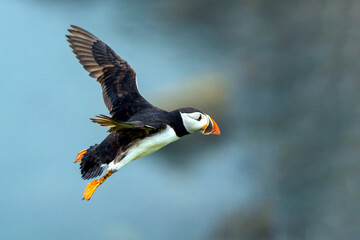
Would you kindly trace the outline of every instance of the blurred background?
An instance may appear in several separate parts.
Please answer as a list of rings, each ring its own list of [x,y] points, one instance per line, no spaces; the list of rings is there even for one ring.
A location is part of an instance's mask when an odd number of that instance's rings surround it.
[[[0,111],[0,182],[0,239],[126,239],[131,240],[154,239],[274,239],[278,240],[317,239],[357,239],[360,234],[360,80],[360,27],[360,2],[348,0],[299,1],[193,0],[114,1],[56,0],[0,0]],[[80,200],[87,183],[81,179],[78,166],[72,163],[79,151],[101,141],[107,134],[105,129],[87,120],[97,114],[109,114],[102,100],[101,86],[90,77],[77,61],[65,39],[70,23],[88,30],[108,44],[136,70],[140,91],[149,101],[167,110],[188,106],[199,108],[213,117],[221,128],[222,136],[188,136],[153,154],[127,165],[100,187],[89,202]]]

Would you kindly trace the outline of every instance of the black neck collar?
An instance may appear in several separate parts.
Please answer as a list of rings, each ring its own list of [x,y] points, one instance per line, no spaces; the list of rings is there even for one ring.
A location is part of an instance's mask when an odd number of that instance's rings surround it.
[[[180,114],[179,110],[175,110],[170,113],[172,117],[170,126],[173,128],[176,133],[176,134],[178,137],[182,137],[189,134],[185,128],[182,118]]]

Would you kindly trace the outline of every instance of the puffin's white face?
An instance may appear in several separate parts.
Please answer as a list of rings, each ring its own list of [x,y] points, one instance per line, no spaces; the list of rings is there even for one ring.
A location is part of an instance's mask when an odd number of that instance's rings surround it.
[[[211,134],[215,134],[220,135],[220,130],[215,121],[213,120],[207,115],[200,112],[184,113],[180,112],[183,122],[185,128],[189,133],[202,132],[202,134],[206,135]]]

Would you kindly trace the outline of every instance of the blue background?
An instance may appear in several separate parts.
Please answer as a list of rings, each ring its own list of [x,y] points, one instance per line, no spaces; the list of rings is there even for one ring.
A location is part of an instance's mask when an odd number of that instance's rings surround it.
[[[86,1],[0,0],[0,131],[0,207],[0,239],[305,239],[355,239],[359,236],[360,164],[359,160],[360,128],[359,38],[360,4],[352,1],[289,1],[285,3],[264,1],[160,1]],[[73,162],[79,151],[102,141],[107,130],[87,120],[97,114],[108,114],[99,84],[89,76],[77,61],[65,39],[70,23],[85,28],[108,44],[135,69],[141,94],[157,106],[168,110],[188,106],[199,108],[213,117],[221,128],[222,136],[188,136],[153,154],[131,163],[114,175],[99,188],[89,202],[80,200],[87,182],[81,179],[78,167]]]

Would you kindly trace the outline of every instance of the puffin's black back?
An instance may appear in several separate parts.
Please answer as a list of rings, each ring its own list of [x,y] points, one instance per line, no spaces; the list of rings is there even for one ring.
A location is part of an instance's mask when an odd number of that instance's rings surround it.
[[[166,125],[168,125],[173,128],[179,138],[190,133],[186,131],[184,126],[183,121],[179,112],[183,109],[178,109],[171,112],[168,112],[159,108],[153,106],[150,108],[143,109],[129,119],[129,121],[139,121],[144,123],[147,125],[152,126],[160,130],[165,129]],[[184,108],[184,111],[193,112],[199,111],[198,110],[191,108]]]

